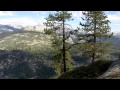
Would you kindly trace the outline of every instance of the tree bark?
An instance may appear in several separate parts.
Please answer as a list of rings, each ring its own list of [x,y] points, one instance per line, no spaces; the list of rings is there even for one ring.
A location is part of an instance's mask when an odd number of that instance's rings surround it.
[[[96,54],[95,50],[96,38],[96,13],[95,11],[94,20],[94,32],[93,36],[94,34],[93,38],[94,36],[94,40],[93,47],[94,45],[93,49],[94,47],[93,51],[92,60],[92,64],[95,60],[95,56]]]
[[[63,70],[65,74],[66,70],[66,59],[65,46],[65,32],[64,23],[65,25],[64,16],[64,11],[63,14],[63,62],[64,68],[63,69],[65,70]]]

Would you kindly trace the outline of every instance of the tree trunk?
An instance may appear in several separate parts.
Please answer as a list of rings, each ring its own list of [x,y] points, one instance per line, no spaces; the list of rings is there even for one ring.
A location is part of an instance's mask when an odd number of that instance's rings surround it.
[[[92,64],[95,60],[95,56],[96,54],[95,50],[96,38],[96,13],[95,11],[94,22],[94,35],[93,33],[94,37],[94,43],[93,43],[94,45],[93,49],[94,47],[93,51],[92,60]]]
[[[92,60],[92,64],[95,60],[95,53],[93,51]]]
[[[65,46],[65,31],[64,24],[65,20],[64,22],[64,16],[63,18],[63,62],[64,68],[63,69],[65,70],[63,70],[65,74],[66,70],[66,59]],[[64,15],[64,11],[63,14]]]

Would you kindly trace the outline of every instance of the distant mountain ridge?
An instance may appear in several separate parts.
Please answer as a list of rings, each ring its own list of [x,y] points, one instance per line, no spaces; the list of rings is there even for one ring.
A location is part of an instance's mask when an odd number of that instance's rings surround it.
[[[21,29],[13,27],[14,26],[6,25],[0,25],[0,33],[7,32],[12,32],[21,31]]]
[[[24,30],[31,31],[36,31],[43,32],[44,30],[44,26],[40,24],[36,25],[31,26],[33,25],[31,25],[25,26],[13,24],[10,24],[6,25],[0,24],[0,32],[4,31],[2,32],[7,31],[14,31],[12,32]],[[120,32],[114,32],[113,36],[116,38],[120,38]],[[66,31],[68,32],[66,32],[67,34],[71,31],[73,30],[70,30],[68,27]],[[56,32],[61,33],[62,33],[61,29]]]
[[[0,24],[0,34],[1,34],[5,32],[13,32],[26,31],[31,31],[44,32],[44,26],[43,26],[40,24],[32,26],[27,26],[17,25],[13,24],[5,25]],[[114,31],[113,36],[114,37],[107,39],[107,41],[112,42],[114,43],[114,47],[116,48],[120,48],[120,32],[115,32]],[[75,36],[71,34],[71,38],[70,36],[69,40],[72,44],[72,40],[75,40],[77,38],[73,37]],[[69,33],[73,33],[73,30],[67,29],[66,32],[67,35],[69,35]],[[57,32],[61,34],[62,34],[62,30],[58,29]]]
[[[120,32],[117,32],[116,34],[115,32],[113,36],[116,38],[120,39]]]
[[[44,28],[41,24],[40,24],[33,26],[29,26],[15,25],[11,24],[13,25],[4,25],[0,24],[0,33],[7,32],[17,32],[25,30],[26,31],[34,31],[43,32]]]

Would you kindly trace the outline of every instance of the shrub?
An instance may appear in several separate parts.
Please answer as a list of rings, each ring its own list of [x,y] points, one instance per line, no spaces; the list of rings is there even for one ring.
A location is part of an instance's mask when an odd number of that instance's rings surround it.
[[[75,68],[75,69],[65,73],[66,74],[61,75],[58,79],[95,79],[106,71],[110,65],[111,65],[112,61],[104,60],[98,60],[100,61],[95,61],[95,62],[87,66],[82,66]]]
[[[48,35],[50,35],[54,32],[51,30],[50,30],[44,29],[44,33]]]

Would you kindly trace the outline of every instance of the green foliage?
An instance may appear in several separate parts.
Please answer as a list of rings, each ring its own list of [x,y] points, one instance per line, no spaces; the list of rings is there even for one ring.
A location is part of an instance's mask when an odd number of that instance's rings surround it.
[[[49,35],[53,34],[53,31],[50,29],[46,30],[48,29],[44,29],[44,33],[47,35]]]
[[[51,35],[52,38],[51,39],[53,49],[54,47],[55,53],[53,57],[53,68],[54,68],[57,75],[59,75],[64,72],[67,70],[65,69],[70,70],[68,69],[72,66],[68,64],[72,64],[70,62],[71,57],[70,59],[70,55],[66,50],[66,41],[65,43],[66,38],[64,37],[66,37],[65,32],[65,27],[66,23],[64,23],[68,20],[71,20],[72,14],[67,11],[57,11],[56,13],[52,14],[50,13],[48,17],[46,18],[46,22],[44,24],[46,25],[46,29],[44,29],[45,34]],[[57,33],[56,34],[56,29],[57,31],[59,27],[60,29],[60,26],[63,31],[63,33],[62,33],[63,35],[61,35]],[[66,67],[63,67],[64,66]]]
[[[72,58],[70,52],[66,51],[66,60],[67,66],[67,70],[69,70],[73,69]]]
[[[62,69],[63,71],[63,66],[62,55],[62,51],[61,53],[59,52],[57,53],[55,53],[53,57],[53,64],[52,62],[53,66],[53,67],[56,73],[56,76],[60,76],[63,72]],[[73,66],[71,61],[72,61],[71,55],[67,50],[66,53],[66,67],[68,72],[69,70],[73,69]]]
[[[62,43],[63,45],[62,38],[60,35],[56,34],[52,36],[54,37],[51,38],[52,47],[53,47],[55,51],[60,51],[62,48]]]
[[[99,76],[103,74],[108,68],[111,64],[112,62],[113,61],[103,60],[100,60],[96,61],[93,63],[87,66],[82,66],[78,67],[73,70],[67,72],[59,77],[58,79],[95,79]]]

